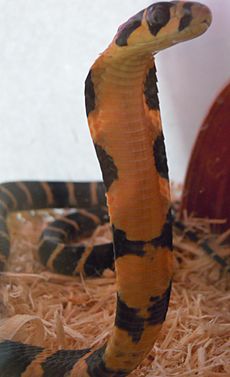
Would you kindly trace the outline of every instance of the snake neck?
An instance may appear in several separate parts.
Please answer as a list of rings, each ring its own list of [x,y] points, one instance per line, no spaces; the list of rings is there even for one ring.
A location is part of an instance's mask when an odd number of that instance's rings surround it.
[[[170,204],[168,174],[157,93],[155,65],[151,54],[117,55],[109,48],[94,64],[86,81],[86,105],[90,129],[100,164],[106,188],[110,219],[113,229],[117,291],[117,306],[115,324],[112,335],[105,350],[103,358],[110,370],[123,370],[130,371],[135,368],[151,348],[164,319],[168,303],[172,270],[172,246],[171,225],[169,211]],[[159,296],[159,312],[156,306],[157,319],[152,313],[153,301]],[[135,354],[135,358],[129,358],[130,354]],[[160,280],[155,280],[158,274]],[[162,271],[160,276],[157,271]]]
[[[94,65],[91,72],[91,79],[94,87],[95,97],[94,111],[88,115],[91,134],[93,138],[107,189],[107,200],[109,208],[111,222],[116,229],[122,229],[130,240],[142,240],[146,241],[158,236],[161,231],[169,205],[168,173],[162,132],[156,81],[156,73],[154,60],[151,54],[140,55],[136,54],[128,57],[113,56],[109,49],[108,52],[99,58]],[[159,164],[159,153],[162,160]]]

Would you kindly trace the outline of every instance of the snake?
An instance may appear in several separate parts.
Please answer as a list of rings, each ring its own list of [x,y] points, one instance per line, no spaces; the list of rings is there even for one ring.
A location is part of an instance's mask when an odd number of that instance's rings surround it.
[[[155,3],[140,11],[120,26],[108,48],[96,60],[85,79],[85,100],[87,120],[104,182],[30,182],[26,181],[6,183],[0,186],[0,226],[1,270],[5,266],[9,251],[9,235],[6,223],[6,217],[10,211],[57,207],[77,207],[76,212],[56,220],[41,235],[38,254],[42,262],[60,273],[73,274],[83,272],[87,275],[102,274],[106,267],[116,269],[116,308],[114,324],[110,337],[104,345],[83,349],[50,349],[5,339],[0,342],[0,377],[125,377],[135,370],[152,349],[166,317],[171,292],[173,267],[172,219],[168,169],[158,96],[155,56],[158,52],[181,42],[192,39],[204,33],[211,23],[212,16],[208,7],[196,2],[173,1]],[[93,232],[98,225],[108,221],[107,208],[114,242],[89,248],[81,243],[76,246],[66,244],[66,240],[72,233],[76,237]]]

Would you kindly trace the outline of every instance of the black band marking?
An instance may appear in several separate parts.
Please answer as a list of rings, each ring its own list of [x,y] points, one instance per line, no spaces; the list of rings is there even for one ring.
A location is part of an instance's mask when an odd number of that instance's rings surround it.
[[[154,67],[150,68],[150,69],[146,77],[146,79],[144,85],[144,93],[146,102],[149,109],[159,110],[159,106],[158,91],[157,84],[156,69],[154,64]]]
[[[8,377],[21,377],[21,375],[36,357],[40,353],[43,351],[43,348],[35,346],[27,345],[22,343],[10,341],[7,340],[0,343],[0,366],[1,376]]]
[[[49,229],[49,226],[65,231],[67,235],[68,240],[70,240],[77,236],[79,232],[77,230],[73,224],[63,221],[65,220],[59,219],[53,222],[46,228],[44,230],[42,234],[42,238],[48,237],[50,236],[49,231],[52,231],[52,229]],[[66,236],[63,235],[65,234],[60,234],[59,232],[61,239]],[[67,215],[66,218],[68,218]]]
[[[113,244],[111,243],[106,243],[108,244],[96,245],[95,245],[89,256],[86,261],[84,267],[84,271],[87,276],[101,275],[105,269],[110,268],[108,269],[113,269],[114,259]]]
[[[89,377],[123,377],[127,376],[127,372],[121,371],[113,371],[110,369],[106,368],[103,358],[106,346],[105,344],[104,346],[94,351],[86,360],[87,366],[88,366],[87,371]]]
[[[38,250],[39,259],[43,265],[46,265],[50,257],[56,248],[57,247],[58,239],[57,242],[53,242],[49,240],[43,240],[43,241]]]
[[[184,29],[189,26],[193,18],[191,11],[192,5],[194,4],[190,3],[187,3],[183,5],[184,12],[184,16],[181,19],[179,24],[178,31],[182,31]]]
[[[115,258],[117,258],[121,257],[125,255],[129,255],[129,254],[133,255],[142,256],[141,257],[145,255],[144,247],[146,243],[143,241],[131,241],[126,238],[126,234],[124,231],[117,229],[113,226],[114,243],[115,251],[114,249],[115,254]]]
[[[125,330],[129,335],[134,343],[138,343],[140,341],[142,334],[144,330],[144,324],[145,320],[140,316],[138,315],[139,309],[134,308],[130,308],[125,302],[120,299],[119,295],[118,294],[117,301],[117,308],[115,320],[115,325],[119,328]]]
[[[8,182],[10,183],[5,183],[0,186],[4,187],[10,191],[15,198],[17,202],[17,208],[20,210],[27,209],[28,207],[28,202],[26,194],[18,185],[18,182]]]
[[[172,240],[172,219],[171,210],[170,208],[166,217],[166,221],[162,228],[160,236],[153,239],[149,241],[131,241],[127,239],[124,231],[117,229],[113,226],[114,244],[114,251],[116,259],[125,255],[130,255],[128,254],[139,256],[141,257],[145,255],[144,249],[145,245],[150,244],[156,248],[161,247],[166,247],[171,250],[173,249]]]
[[[8,235],[8,230],[6,220],[5,218],[0,218],[0,231],[6,233],[4,234]]]
[[[5,255],[3,256],[7,257],[9,256],[10,248],[10,243],[9,239],[0,234],[0,254]],[[8,234],[9,233],[6,233],[6,237]]]
[[[161,28],[165,26],[168,22],[170,19],[170,8],[175,4],[168,2],[161,2],[154,4],[147,8],[146,19],[150,32],[155,36],[157,35]]]
[[[103,182],[101,182],[97,184],[97,194],[98,204],[104,206],[106,206],[106,201],[105,190],[105,186]]]
[[[90,234],[94,231],[98,224],[91,218],[87,216],[80,212],[75,212],[65,217],[75,222],[79,227],[79,234],[83,235]]]
[[[141,26],[144,10],[142,10],[132,17],[125,23],[119,27],[117,34],[117,37],[115,41],[116,44],[121,47],[123,46],[127,46],[128,44],[128,39],[134,30]]]
[[[165,319],[166,316],[169,303],[171,288],[171,281],[169,286],[166,290],[163,295],[149,298],[151,303],[152,301],[152,305],[148,308],[148,312],[150,313],[148,320],[147,320],[150,325],[154,325],[163,323]]]
[[[90,70],[87,77],[85,81],[85,104],[87,117],[89,114],[89,113],[95,109],[95,94],[94,85],[92,79],[92,71]]]
[[[85,246],[80,246],[80,245],[75,247],[73,246],[67,246],[63,247],[63,249],[57,256],[54,260],[53,263],[53,268],[60,273],[66,275],[73,275],[77,265],[79,261],[85,250]]]
[[[75,363],[91,350],[89,349],[84,349],[80,350],[60,350],[56,352],[47,358],[41,365],[44,371],[43,376],[44,377],[49,377],[53,376],[58,377],[63,377],[67,375],[67,373],[71,371]]]
[[[104,183],[107,190],[108,191],[110,187],[114,180],[118,179],[118,171],[112,157],[99,145],[95,144],[95,148],[102,172]]]
[[[62,233],[61,229],[52,229],[48,227],[47,228],[46,227],[42,233],[41,238],[42,239],[47,239],[52,238],[57,240],[57,242],[64,243],[62,242],[67,242],[67,234]]]
[[[148,309],[149,317],[145,319],[138,314],[139,309],[133,308],[128,307],[126,303],[121,300],[118,295],[117,302],[117,309],[115,321],[115,325],[119,328],[125,330],[129,335],[134,343],[138,343],[140,340],[145,327],[145,325],[154,325],[163,323],[165,319],[169,303],[171,288],[171,281],[169,286],[166,290],[161,296],[151,297],[150,300],[150,305]]]
[[[169,209],[166,219],[166,221],[164,225],[163,226],[162,231],[160,236],[153,239],[151,242],[154,247],[162,247],[162,248],[166,247],[170,250],[173,250],[172,231],[172,223],[173,219],[172,218],[171,209]]]
[[[49,207],[47,201],[47,196],[45,191],[41,183],[43,182],[23,182],[23,184],[27,187],[30,192],[33,201],[33,205],[34,209],[47,208]]]
[[[1,191],[1,188],[0,190],[0,200],[7,206],[8,210],[10,210],[14,209],[14,203],[12,199],[7,193],[8,192]]]
[[[82,183],[76,184],[74,186],[74,193],[77,203],[77,207],[80,208],[87,208],[91,206],[90,193],[90,183],[88,183],[84,182],[86,183]]]
[[[6,203],[2,201],[2,203],[0,198],[0,200],[0,212],[1,216],[6,216],[8,212],[8,208],[6,204],[4,204]]]
[[[68,191],[66,183],[62,182],[48,182],[48,184],[51,190],[53,196],[53,200],[54,202],[53,207],[57,206],[59,208],[64,208],[69,207]]]
[[[168,169],[166,152],[163,133],[161,133],[156,139],[153,146],[153,153],[157,171],[162,178],[169,179],[168,173]]]

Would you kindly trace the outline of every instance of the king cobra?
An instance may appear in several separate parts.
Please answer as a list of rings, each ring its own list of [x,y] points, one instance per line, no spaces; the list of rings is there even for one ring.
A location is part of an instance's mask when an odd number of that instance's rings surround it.
[[[6,218],[9,211],[53,207],[84,207],[89,209],[69,216],[66,220],[56,220],[55,224],[46,230],[41,239],[39,254],[41,261],[58,272],[74,274],[80,272],[91,275],[97,272],[101,273],[108,267],[115,268],[117,295],[115,320],[111,335],[107,343],[99,347],[77,350],[60,350],[48,349],[5,339],[0,342],[0,377],[127,377],[142,361],[151,350],[165,319],[169,302],[172,277],[172,223],[168,171],[159,107],[156,72],[154,57],[156,53],[175,44],[197,37],[205,32],[211,23],[211,14],[207,6],[194,2],[173,1],[155,3],[130,18],[127,22],[120,26],[111,44],[99,57],[92,66],[85,82],[86,111],[90,130],[103,176],[104,183],[20,182],[2,184],[0,188],[0,261],[2,270],[8,257],[9,240]],[[86,253],[84,246],[73,249],[65,245],[66,233],[81,232],[95,229],[97,223],[105,221],[106,216],[102,209],[105,204],[104,190],[106,197],[113,236],[113,245],[99,245]]]

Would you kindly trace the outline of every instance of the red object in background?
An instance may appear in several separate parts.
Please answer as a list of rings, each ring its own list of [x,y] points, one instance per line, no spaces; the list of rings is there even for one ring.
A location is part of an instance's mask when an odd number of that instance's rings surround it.
[[[190,160],[185,181],[182,199],[182,211],[186,209],[188,214],[192,214],[197,217],[215,219],[225,219],[226,223],[219,226],[215,226],[215,231],[223,231],[230,228],[230,85],[229,83],[216,99],[203,123],[194,146]]]

